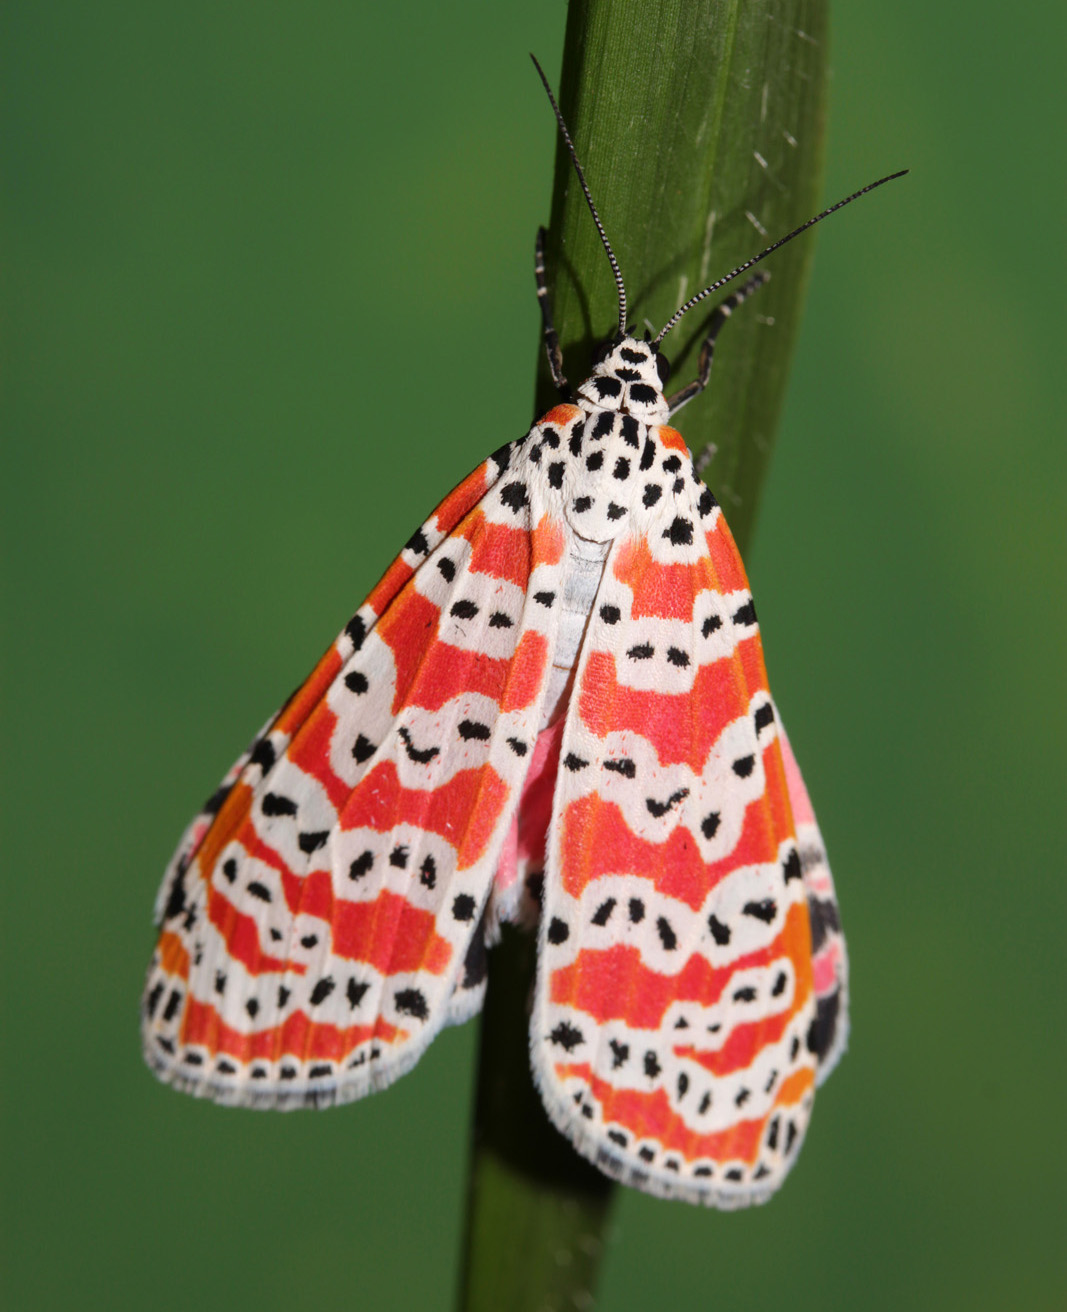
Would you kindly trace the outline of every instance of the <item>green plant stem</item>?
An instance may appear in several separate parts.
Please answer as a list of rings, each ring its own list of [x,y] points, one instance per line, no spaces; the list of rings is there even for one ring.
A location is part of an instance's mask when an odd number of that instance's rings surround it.
[[[819,203],[825,95],[827,14],[826,0],[666,0],[660,3],[570,0],[559,100],[598,208],[628,283],[631,324],[661,326],[684,300],[814,213]],[[470,1179],[470,1202],[459,1306],[465,1312],[518,1312],[591,1307],[614,1187],[550,1126],[531,1080],[528,1052],[528,1001],[535,971],[533,939],[511,932],[493,953],[482,1029]],[[681,415],[680,424],[695,455],[712,443],[717,449],[707,475],[742,546],[750,535],[783,395],[812,252],[812,238],[804,236],[768,261],[773,280],[730,321],[719,341],[711,386]],[[617,315],[614,286],[602,248],[562,143],[557,155],[547,258],[555,317],[571,382],[585,378],[595,344],[612,334]],[[665,344],[678,385],[691,377],[714,297],[684,319]],[[539,414],[557,401],[541,352],[537,394]],[[531,96],[539,92],[531,69]]]

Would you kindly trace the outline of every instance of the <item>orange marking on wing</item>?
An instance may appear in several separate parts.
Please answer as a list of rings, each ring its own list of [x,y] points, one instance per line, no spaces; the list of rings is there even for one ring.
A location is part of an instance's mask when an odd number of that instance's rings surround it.
[[[666,1092],[661,1087],[650,1093],[629,1089],[618,1089],[593,1074],[587,1063],[556,1066],[560,1079],[576,1075],[585,1081],[600,1104],[604,1121],[625,1126],[638,1140],[651,1139],[667,1150],[679,1153],[687,1162],[701,1160],[754,1163],[768,1118],[740,1121],[727,1129],[708,1134],[700,1134],[689,1129],[671,1108]]]
[[[702,666],[695,675],[692,691],[675,694],[633,688],[618,682],[614,654],[598,651],[590,652],[579,694],[579,709],[582,719],[593,735],[602,738],[612,731],[631,730],[643,735],[655,749],[662,765],[686,762],[695,773],[701,773],[710,748],[728,724],[747,713],[751,695],[758,689],[766,689],[766,677],[759,638],[757,634],[739,640],[733,654]]]
[[[211,826],[205,835],[196,855],[196,863],[204,880],[210,880],[210,876],[221,851],[248,819],[251,810],[253,793],[248,785],[238,781],[233,787],[220,808]]]
[[[455,696],[465,692],[484,694],[499,702],[506,685],[510,661],[506,658],[495,658],[440,642],[436,636],[439,611],[435,605],[413,590],[408,590],[390,609],[377,626],[377,633],[393,652],[396,670],[393,710],[396,715],[406,703],[430,710],[438,710]]]
[[[695,910],[700,907],[713,884],[692,835],[682,826],[676,827],[664,843],[657,844],[634,835],[616,804],[604,800],[595,794],[588,794],[569,804],[563,814],[561,847],[562,857],[561,877],[563,889],[577,899],[589,883],[605,874],[635,873],[646,877],[658,890],[687,903]]]
[[[765,795],[771,818],[771,825],[775,832],[782,835],[789,834],[795,835],[796,829],[786,775],[779,742],[776,740],[771,742],[763,752],[763,763],[766,781]]]
[[[369,595],[365,604],[371,607],[379,617],[415,572],[401,557],[397,557],[390,566]]]
[[[542,686],[549,656],[548,640],[545,636],[533,630],[527,630],[520,640],[515,652],[501,698],[501,711],[508,712],[526,708],[534,702]]]
[[[555,406],[538,421],[541,424],[552,424],[563,426],[581,416],[581,411],[578,407],[564,403]]]
[[[632,617],[637,618],[652,616],[692,621],[694,600],[701,591],[719,591],[717,575],[712,560],[705,556],[690,564],[662,564],[653,559],[646,536],[625,541],[617,550],[613,567],[614,576],[629,588],[632,594]]]
[[[545,513],[533,530],[533,568],[545,564],[551,565],[558,564],[563,555],[565,544],[565,537],[562,524]]]
[[[684,438],[681,433],[669,426],[660,426],[657,431],[660,441],[665,447],[687,453],[688,449]]]
[[[792,1106],[800,1103],[807,1092],[815,1086],[815,1071],[809,1068],[803,1068],[795,1071],[782,1083],[775,1100],[775,1106]]]
[[[260,945],[258,928],[253,918],[238,911],[220,891],[211,888],[208,898],[208,917],[218,930],[226,945],[229,956],[242,964],[251,975],[288,971],[298,974],[304,973],[306,968],[301,963],[293,963],[264,953]]]
[[[428,790],[407,789],[401,786],[395,762],[383,761],[366,774],[353,792],[340,818],[343,830],[366,827],[385,833],[400,824],[408,823],[438,835],[454,846],[458,853],[458,869],[469,868],[482,856],[500,816],[509,792],[507,785],[487,763],[479,768],[459,771],[448,781]]]
[[[330,760],[330,747],[337,724],[337,716],[326,702],[322,702],[312,711],[307,720],[290,744],[286,752],[287,758],[321,785],[335,808],[341,808],[350,793],[350,786],[334,773]]]
[[[583,948],[572,962],[551,972],[548,992],[552,1003],[575,1007],[602,1024],[619,1019],[636,1029],[659,1030],[670,1005],[676,1001],[694,1002],[702,1006],[714,1006],[739,970],[768,966],[786,956],[792,959],[796,976],[796,989],[789,1016],[804,1006],[811,992],[810,934],[805,903],[791,906],[780,933],[773,942],[725,966],[713,967],[702,953],[694,952],[676,974],[661,974],[646,966],[637,947],[618,943],[604,950]],[[706,1054],[711,1064],[719,1059],[719,1053]]]
[[[747,806],[739,838],[732,850],[719,860],[705,865],[693,834],[684,826],[678,825],[663,843],[657,844],[633,834],[617,805],[590,794],[569,803],[562,818],[561,878],[564,889],[578,899],[589,883],[606,874],[636,874],[648,879],[657,890],[698,910],[711,889],[732,871],[742,866],[776,862],[781,841],[794,833],[764,797],[754,798]]]
[[[226,1025],[212,1006],[190,997],[183,1020],[182,1042],[206,1046],[212,1053],[223,1053],[245,1063],[256,1059],[275,1060],[286,1054],[306,1060],[316,1059],[340,1061],[361,1043],[375,1037],[389,1044],[407,1037],[406,1032],[378,1017],[373,1025],[359,1025],[347,1028],[313,1022],[302,1012],[293,1013],[282,1025],[244,1034]]]
[[[158,947],[160,963],[163,970],[170,974],[185,980],[189,978],[190,959],[187,951],[178,935],[170,931],[164,931],[160,934]]]
[[[484,512],[479,509],[471,513],[458,535],[466,538],[471,544],[470,568],[472,572],[486,574],[503,581],[509,581],[525,591],[531,568],[531,534],[525,529],[486,521]]]
[[[740,553],[723,515],[719,514],[713,527],[705,536],[708,549],[714,565],[720,592],[727,593],[749,589],[749,584]]]
[[[421,971],[436,975],[444,973],[452,956],[452,949],[448,941],[436,933],[434,913],[411,905],[402,895],[383,889],[373,903],[337,900],[332,920],[332,950],[336,956],[369,964],[385,975]]]
[[[311,710],[325,695],[341,668],[341,659],[335,647],[331,647],[322,657],[308,678],[284,706],[271,728],[287,735],[292,734],[304,721]]]
[[[690,1044],[675,1046],[674,1053],[692,1060],[717,1077],[748,1067],[763,1048],[780,1040],[790,1022],[808,1003],[812,990],[812,977],[810,961],[810,927],[806,905],[801,903],[790,908],[781,932],[769,948],[757,954],[752,954],[730,968],[731,972],[754,965],[767,965],[786,956],[793,962],[796,983],[793,998],[788,1008],[757,1021],[736,1025],[719,1049],[702,1050]]]
[[[475,470],[448,495],[436,510],[433,517],[437,530],[447,535],[484,496],[488,486],[488,472],[486,466],[482,465]]]

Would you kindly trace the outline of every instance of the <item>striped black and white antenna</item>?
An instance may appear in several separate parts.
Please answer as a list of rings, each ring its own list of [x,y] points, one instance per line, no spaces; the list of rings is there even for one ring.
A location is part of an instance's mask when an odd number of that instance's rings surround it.
[[[657,347],[683,316],[689,310],[728,283],[810,228],[836,211],[890,181],[904,176],[909,170],[905,169],[886,176],[865,186],[852,194],[840,200],[807,221],[692,297],[682,305],[668,321],[653,340],[652,345]]]
[[[569,153],[582,190],[609,260],[616,284],[619,304],[619,337],[626,336],[627,298],[622,273],[594,203],[575,149],[566,125],[548,80],[536,57],[531,53],[531,58],[544,86],[557,120],[562,137]]]

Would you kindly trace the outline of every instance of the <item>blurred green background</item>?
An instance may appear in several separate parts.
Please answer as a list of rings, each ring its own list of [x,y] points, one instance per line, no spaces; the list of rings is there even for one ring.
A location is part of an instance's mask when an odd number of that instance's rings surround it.
[[[19,3],[7,6],[4,95],[5,549],[3,1306],[15,1309],[450,1308],[456,1279],[476,1028],[445,1032],[414,1073],[385,1094],[326,1114],[258,1115],[202,1105],[157,1085],[140,1063],[137,1010],[157,880],[180,829],[257,725],[310,666],[429,507],[484,455],[530,423],[537,332],[530,247],[549,204],[555,130],[525,53],[534,48],[557,81],[565,15],[563,1],[502,5]],[[824,1091],[800,1164],[767,1207],[726,1216],[621,1191],[602,1281],[603,1308],[1056,1309],[1066,1297],[1063,1256],[1063,437],[1053,384],[1062,371],[1062,164],[1049,157],[1062,112],[1059,26],[1051,8],[878,2],[834,14],[827,199],[905,164],[912,176],[821,229],[810,300],[750,564],[774,684],[829,842],[852,951],[854,1036],[849,1056]]]

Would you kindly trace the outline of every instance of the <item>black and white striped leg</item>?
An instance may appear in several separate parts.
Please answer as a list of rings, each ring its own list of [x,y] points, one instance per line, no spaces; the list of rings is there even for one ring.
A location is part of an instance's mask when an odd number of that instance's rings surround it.
[[[770,274],[762,271],[754,275],[737,290],[729,296],[714,310],[710,320],[709,329],[700,353],[697,379],[667,398],[670,416],[674,415],[679,409],[696,396],[707,386],[710,376],[716,338],[723,325],[737,307],[751,294],[769,280]]]
[[[539,227],[535,247],[535,275],[537,296],[542,315],[545,346],[549,367],[554,384],[563,395],[569,397],[571,393],[569,385],[563,372],[563,361],[558,336],[554,327],[545,274],[544,248],[546,233],[545,227]]]

